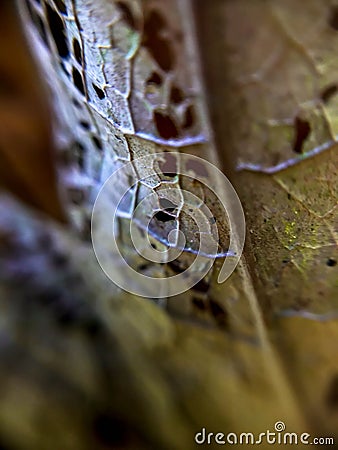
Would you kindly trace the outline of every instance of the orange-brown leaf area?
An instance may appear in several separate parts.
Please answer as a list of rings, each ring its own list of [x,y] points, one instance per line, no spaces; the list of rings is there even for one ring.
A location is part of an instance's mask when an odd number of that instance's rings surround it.
[[[53,146],[50,125],[48,118],[49,112],[46,103],[46,93],[43,83],[39,81],[39,76],[27,43],[23,35],[19,21],[11,2],[5,1],[0,6],[1,21],[0,32],[0,130],[0,184],[2,188],[9,189],[25,201],[58,219],[64,221],[65,215],[59,199],[56,184],[56,172],[53,160]]]
[[[246,214],[248,235],[247,251],[256,294],[275,349],[278,353],[294,393],[306,416],[324,432],[333,432],[337,427],[335,394],[338,364],[337,349],[337,303],[338,299],[337,248],[337,151],[335,121],[335,91],[337,60],[335,55],[338,43],[337,24],[337,6],[335,2],[265,2],[229,1],[222,5],[217,1],[207,8],[199,1],[197,15],[202,34],[210,38],[201,40],[206,84],[209,88],[209,102],[220,150],[226,165],[233,167],[232,177],[241,198]],[[308,124],[309,130],[305,134],[304,127],[303,122]]]
[[[6,449],[31,450],[96,450],[113,449],[186,450],[198,448],[193,436],[203,428],[212,433],[272,432],[277,421],[285,422],[286,432],[309,433],[313,437],[334,437],[338,443],[337,190],[336,96],[338,83],[338,6],[334,0],[257,0],[107,1],[28,1],[30,17],[54,58],[43,70],[29,52],[10,2],[0,3],[0,186],[6,189],[0,193],[0,446]],[[240,265],[225,283],[217,284],[218,266],[198,287],[169,301],[166,307],[118,290],[98,267],[90,242],[88,219],[92,201],[77,186],[98,184],[99,174],[111,168],[112,148],[122,160],[131,152],[145,154],[189,140],[184,150],[217,162],[236,187],[246,215],[247,239]],[[66,174],[60,166],[62,184],[72,185],[72,208],[57,192],[51,122],[62,136],[57,142],[62,164],[65,158],[75,164]],[[61,227],[29,207],[28,203],[57,219],[65,208],[75,224]],[[47,113],[44,76],[54,94],[53,114]],[[216,140],[197,141],[207,127]],[[204,448],[220,448],[214,442]],[[120,118],[127,132],[120,131]],[[53,117],[63,110],[64,117]]]

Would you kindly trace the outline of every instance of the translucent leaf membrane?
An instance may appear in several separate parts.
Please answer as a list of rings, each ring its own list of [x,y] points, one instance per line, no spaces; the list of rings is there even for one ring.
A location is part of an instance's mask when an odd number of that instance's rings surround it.
[[[172,1],[164,7],[157,2],[119,1],[111,2],[101,1],[27,2],[28,27],[54,98],[57,140],[64,149],[66,164],[63,170],[71,204],[71,215],[88,240],[88,227],[93,201],[101,186],[114,171],[124,163],[152,153],[171,151],[177,151],[176,171],[179,164],[179,152],[190,153],[216,161],[216,154],[208,145],[208,129],[203,107],[201,86],[195,68],[197,62],[182,9],[177,2]],[[122,203],[121,217],[130,219],[137,206],[148,193],[153,192],[158,196],[158,205],[161,209],[160,195],[167,186],[195,190],[214,215],[214,223],[209,226],[215,229],[220,237],[217,257],[227,256],[229,228],[225,212],[206,185],[215,183],[205,174],[205,185],[184,181],[155,161],[153,167],[136,168],[135,175],[139,180]],[[166,212],[155,215],[149,226],[149,232],[159,245],[169,245],[168,236],[169,231],[182,230],[187,236],[185,249],[190,253],[177,263],[181,270],[193,262],[200,243],[196,225],[181,209],[182,205],[177,210],[177,218],[171,221]],[[128,255],[130,242],[124,242],[124,234],[120,229],[122,252]],[[118,181],[123,188],[130,181],[126,178]],[[145,267],[141,257],[137,266]],[[156,273],[159,267],[149,265]],[[173,274],[173,266],[166,269]],[[180,202],[185,202],[182,192]]]

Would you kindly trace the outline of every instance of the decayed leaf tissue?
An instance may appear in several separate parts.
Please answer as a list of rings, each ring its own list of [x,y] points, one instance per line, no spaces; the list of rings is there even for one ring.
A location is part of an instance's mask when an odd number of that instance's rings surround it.
[[[102,450],[107,449],[162,450],[254,446],[338,448],[338,250],[337,188],[338,156],[338,1],[325,0],[1,0],[0,9],[0,447],[7,450]]]

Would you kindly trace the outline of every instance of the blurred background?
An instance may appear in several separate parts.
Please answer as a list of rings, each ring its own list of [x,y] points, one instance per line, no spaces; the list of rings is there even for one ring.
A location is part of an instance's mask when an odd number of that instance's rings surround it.
[[[338,370],[337,181],[338,3],[332,0],[260,0],[80,1],[60,0],[2,1],[0,8],[0,447],[7,450],[112,449],[188,450],[197,447],[195,435],[203,430],[214,433],[271,432],[278,421],[285,422],[286,432],[307,433],[314,437],[338,437]],[[102,181],[101,174],[110,169],[115,154],[151,152],[174,145],[217,163],[235,186],[246,214],[247,236],[245,251],[235,273],[222,285],[217,284],[218,262],[209,276],[186,294],[169,300],[166,306],[119,291],[105,276],[95,260],[90,239],[90,216],[94,193]],[[129,249],[122,225],[121,242]],[[196,143],[199,135],[207,136],[205,144]],[[219,448],[214,441],[206,447]]]

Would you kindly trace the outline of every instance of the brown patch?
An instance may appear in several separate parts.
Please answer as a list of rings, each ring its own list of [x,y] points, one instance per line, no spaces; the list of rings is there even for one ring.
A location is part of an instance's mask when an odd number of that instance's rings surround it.
[[[331,98],[336,94],[338,90],[338,86],[335,84],[334,84],[326,87],[322,92],[320,96],[321,99],[323,103],[328,103]]]
[[[131,28],[134,30],[138,29],[137,28],[137,24],[133,14],[131,10],[128,5],[125,2],[119,1],[115,3],[117,4],[116,5],[119,9],[122,16],[123,21]]]
[[[336,31],[338,31],[338,6],[332,6],[332,7],[329,12],[329,16],[328,23],[330,27]]]
[[[311,131],[311,127],[308,121],[304,120],[297,116],[295,119],[294,125],[295,129],[295,138],[293,146],[293,151],[296,153],[301,154],[303,150],[303,146],[306,140],[309,136]]]
[[[154,114],[154,120],[157,130],[159,134],[162,138],[167,139],[177,138],[178,136],[178,130],[173,120],[170,116],[159,111],[155,111]]]

